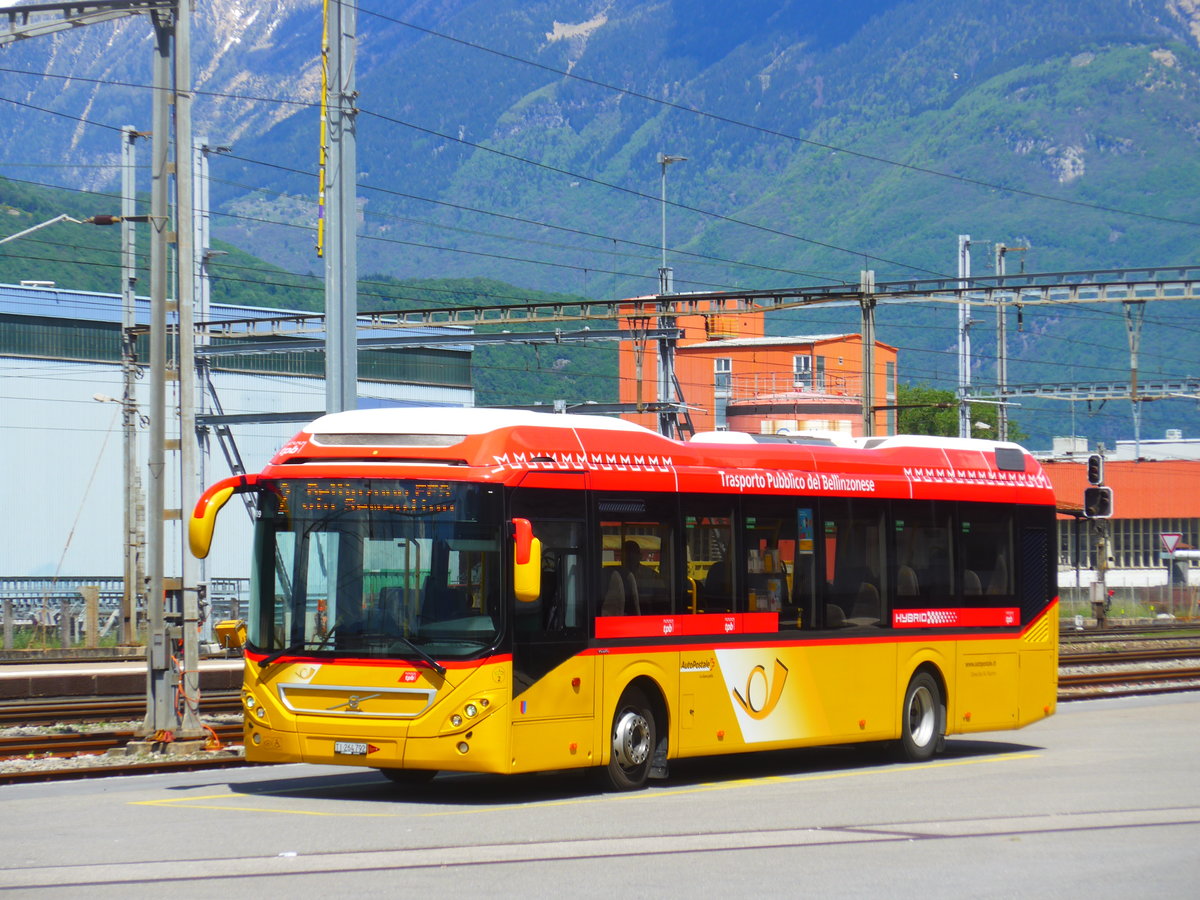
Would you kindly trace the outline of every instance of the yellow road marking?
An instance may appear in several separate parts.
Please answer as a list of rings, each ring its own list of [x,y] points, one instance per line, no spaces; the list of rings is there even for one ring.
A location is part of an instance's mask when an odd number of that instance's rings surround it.
[[[899,769],[892,767],[789,776],[772,776],[738,779],[689,787],[671,788],[625,794],[590,796],[549,801],[532,801],[524,803],[489,806],[466,810],[448,810],[429,812],[335,812],[307,809],[258,807],[202,803],[208,800],[229,800],[229,794],[218,794],[195,797],[132,801],[130,805],[224,811],[237,811],[257,814],[272,813],[326,817],[387,818],[416,818],[470,815],[486,812],[502,812],[522,809],[577,805],[590,803],[635,800],[669,799],[680,796],[765,785],[793,784],[859,777],[996,763],[1024,761],[1040,758],[1041,754],[1025,753],[976,759],[956,760],[909,765]],[[259,796],[270,797],[330,789],[324,786],[318,788],[288,788],[264,793]]]

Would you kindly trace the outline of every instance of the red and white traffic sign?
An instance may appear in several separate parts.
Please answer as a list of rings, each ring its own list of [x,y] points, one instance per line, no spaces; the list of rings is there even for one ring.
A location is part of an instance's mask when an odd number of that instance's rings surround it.
[[[1182,533],[1160,533],[1160,539],[1167,553],[1173,554],[1182,538]]]

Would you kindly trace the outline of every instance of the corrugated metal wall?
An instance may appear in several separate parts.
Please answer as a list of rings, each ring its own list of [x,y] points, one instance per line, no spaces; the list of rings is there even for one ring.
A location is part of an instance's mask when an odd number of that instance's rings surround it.
[[[121,407],[116,403],[96,402],[95,393],[120,398],[123,389],[119,367],[115,364],[74,362],[0,355],[0,507],[5,512],[0,552],[0,575],[109,574],[122,572],[123,496]],[[226,414],[313,411],[324,409],[325,387],[322,378],[217,372],[213,379]],[[249,570],[250,527],[248,517],[233,505],[223,514],[205,577],[244,577]],[[473,395],[470,388],[365,382],[359,384],[364,406],[380,401],[387,405],[472,405]],[[256,470],[300,428],[301,422],[281,424],[235,426],[232,430],[247,470]],[[184,536],[177,523],[167,523],[167,576],[176,575]],[[204,459],[206,485],[230,473],[214,437]],[[178,473],[167,475],[167,508],[179,505]],[[144,469],[148,448],[146,428],[139,428],[139,458]],[[144,380],[139,385],[138,403],[145,414],[150,390]],[[168,438],[176,434],[168,423]]]

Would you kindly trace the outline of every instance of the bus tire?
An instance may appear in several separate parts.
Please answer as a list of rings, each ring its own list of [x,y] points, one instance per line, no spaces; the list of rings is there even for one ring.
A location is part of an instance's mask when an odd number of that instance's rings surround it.
[[[376,770],[394,784],[410,787],[417,787],[425,785],[432,781],[436,774],[436,770],[424,770],[389,768],[380,768]]]
[[[940,688],[935,678],[927,672],[917,672],[909,683],[903,700],[900,747],[903,758],[912,761],[924,761],[930,759],[942,744],[945,731],[945,708]]]
[[[607,784],[614,790],[621,791],[636,790],[644,787],[652,765],[657,741],[657,724],[653,712],[642,691],[631,687],[625,691],[614,713],[611,732],[610,760],[605,770]]]

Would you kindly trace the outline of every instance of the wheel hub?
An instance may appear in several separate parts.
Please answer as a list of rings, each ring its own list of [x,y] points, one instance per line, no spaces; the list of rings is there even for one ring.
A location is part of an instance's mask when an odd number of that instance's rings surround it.
[[[614,730],[613,751],[620,765],[625,768],[640,766],[646,761],[650,753],[650,728],[647,719],[638,713],[627,711],[619,719]]]

